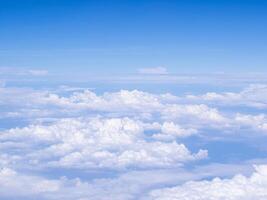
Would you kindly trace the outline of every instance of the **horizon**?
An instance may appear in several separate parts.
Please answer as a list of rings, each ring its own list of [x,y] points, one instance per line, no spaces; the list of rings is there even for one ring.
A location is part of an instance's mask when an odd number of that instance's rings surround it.
[[[19,200],[59,200],[205,200],[262,200],[267,199],[267,51],[267,1],[261,0],[139,0],[0,0],[0,200]]]

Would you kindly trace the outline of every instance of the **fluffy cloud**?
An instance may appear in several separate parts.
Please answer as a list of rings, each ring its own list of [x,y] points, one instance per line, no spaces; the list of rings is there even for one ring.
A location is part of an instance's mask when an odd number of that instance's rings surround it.
[[[55,94],[51,94],[38,100],[43,103],[85,110],[86,109],[105,112],[115,113],[118,115],[141,117],[148,116],[159,115],[163,119],[175,120],[180,119],[199,119],[199,123],[220,122],[224,122],[225,120],[223,116],[219,112],[217,109],[208,107],[208,106],[201,104],[181,104],[175,103],[177,97],[169,94],[157,95],[144,92],[136,90],[130,91],[123,90],[113,93],[106,93],[101,96],[97,96],[96,94],[90,91],[86,91],[78,93],[75,93],[68,98],[64,97],[60,97]]]
[[[242,90],[241,92],[237,93],[230,92],[220,93],[210,92],[203,95],[198,96],[192,95],[188,95],[187,98],[189,100],[200,101],[213,102],[218,104],[219,105],[240,105],[259,108],[267,108],[267,85],[261,84],[253,84]]]
[[[203,178],[203,172],[193,173],[182,169],[170,170],[145,170],[137,171],[135,170],[108,178],[93,178],[90,180],[82,180],[79,178],[70,178],[66,177],[48,178],[34,174],[28,174],[5,167],[0,169],[0,197],[3,199],[37,199],[48,200],[65,199],[67,200],[88,199],[104,200],[109,199],[124,200],[147,199],[154,199],[161,200],[165,199],[172,200],[177,199],[181,200],[192,199],[206,200],[213,199],[231,199],[236,200],[243,199],[247,200],[258,199],[265,199],[267,194],[265,190],[267,177],[266,166],[256,166],[256,172],[249,178],[241,175],[237,175],[231,179],[224,179],[216,178],[211,181],[201,181],[195,182],[191,181],[179,186],[172,188],[165,188],[166,186],[185,182],[183,181],[192,180]],[[165,189],[156,189],[162,187]]]
[[[207,158],[207,151],[201,150],[195,154],[191,154],[189,150],[182,144],[178,144],[173,140],[169,142],[162,142],[155,140],[143,132],[146,125],[139,121],[135,121],[128,118],[111,118],[107,119],[99,118],[93,118],[91,119],[64,119],[56,122],[50,125],[32,125],[28,127],[11,129],[1,133],[0,137],[1,147],[0,147],[2,154],[9,155],[9,159],[6,163],[17,164],[18,166],[29,165],[39,167],[47,166],[52,167],[81,168],[115,168],[136,167],[140,168],[149,167],[171,167],[180,165],[184,162]],[[165,123],[162,127],[164,131],[174,131],[168,129],[177,127]],[[183,128],[177,131],[187,132]],[[13,148],[12,152],[8,151]]]
[[[174,105],[169,105],[165,107],[162,111],[162,117],[165,119],[173,119],[171,120],[179,119],[183,119],[183,121],[191,121],[196,120],[198,119],[200,124],[213,122],[214,123],[222,123],[226,122],[226,118],[225,118],[221,115],[217,109],[208,107],[208,106],[202,104],[198,105],[191,105],[193,104],[186,105],[172,104]]]
[[[197,133],[197,130],[192,128],[188,129],[185,129],[183,128],[179,125],[172,122],[164,122],[162,126],[161,127],[161,133],[157,134],[156,134],[152,137],[165,140],[169,140],[182,137],[187,137]]]
[[[256,109],[254,113],[248,114],[246,110],[238,110],[238,106],[256,106],[262,108],[265,101],[265,90],[262,84],[245,89],[239,93],[220,93],[197,96],[180,97],[169,94],[156,94],[135,90],[123,90],[116,92],[107,92],[100,95],[83,88],[73,88],[63,87],[48,91],[23,88],[16,88],[0,87],[1,120],[12,119],[11,123],[12,128],[0,127],[0,198],[9,199],[16,195],[21,197],[16,199],[89,199],[138,199],[149,190],[174,185],[180,185],[173,188],[160,189],[150,193],[150,199],[194,199],[203,194],[203,199],[237,199],[241,197],[230,193],[232,190],[249,198],[260,199],[264,196],[252,196],[261,194],[262,185],[266,167],[258,166],[256,172],[249,178],[239,175],[231,179],[222,179],[216,178],[211,181],[188,182],[180,186],[185,180],[200,180],[198,178],[220,176],[221,171],[215,166],[213,171],[209,168],[204,170],[188,172],[185,167],[195,161],[207,158],[207,150],[190,151],[185,144],[189,144],[194,149],[199,149],[198,141],[207,143],[216,137],[232,139],[234,135],[242,136],[248,133],[253,137],[259,133],[267,133],[267,116]],[[24,119],[27,125],[20,126],[16,129],[13,123]],[[59,178],[58,171],[71,177],[65,178]],[[102,178],[91,178],[88,172],[93,174]],[[226,110],[222,108],[231,104],[231,109]],[[214,169],[219,172],[214,175]],[[229,194],[229,196],[219,196],[224,194]],[[195,135],[193,138],[184,138]],[[178,168],[182,170],[177,174]],[[229,170],[222,166],[223,170]],[[261,177],[256,179],[252,177]]]
[[[160,94],[162,95],[153,94],[136,90],[130,91],[126,90],[122,90],[118,92],[110,93],[105,93],[102,95],[97,95],[93,92],[88,90],[81,92],[75,92],[68,96],[61,96],[58,94],[47,91],[35,91],[27,89],[23,89],[19,90],[14,88],[0,88],[0,103],[4,106],[14,106],[15,110],[9,110],[3,113],[2,116],[11,117],[16,117],[26,116],[34,118],[39,117],[54,117],[67,116],[69,117],[100,113],[110,116],[125,117],[132,117],[142,119],[158,120],[154,117],[158,117],[163,119],[174,120],[186,118],[198,119],[204,123],[224,120],[222,115],[217,109],[201,104],[181,104],[177,103],[178,97],[168,94]],[[13,98],[15,95],[17,98]]]
[[[195,175],[180,169],[174,171],[166,170],[149,170],[137,171],[135,170],[121,174],[108,178],[93,178],[90,180],[82,180],[79,178],[69,178],[64,176],[55,178],[46,178],[42,176],[34,174],[27,174],[8,168],[2,168],[0,171],[0,199],[30,199],[55,200],[59,199],[74,200],[87,200],[91,199],[100,200],[112,199],[121,200],[132,200],[139,199],[145,195],[151,189],[167,183],[177,183],[177,181],[182,181],[195,178]],[[85,172],[84,176],[88,176]]]
[[[255,200],[253,199],[263,200],[267,198],[267,166],[265,165],[255,166],[256,172],[250,177],[246,177],[242,175],[237,175],[231,179],[224,179],[216,178],[210,181],[188,182],[181,186],[170,188],[156,190],[150,193],[150,199],[157,200],[212,200],[218,199],[223,200]]]
[[[262,131],[266,133],[267,131],[267,119],[266,115],[262,114],[256,115],[243,115],[238,113],[235,117],[235,121],[242,126],[249,126],[254,129]]]
[[[28,89],[0,88],[0,105],[8,107],[8,109],[0,111],[2,118],[28,118],[36,120],[38,118],[48,119],[83,116],[94,116],[98,114],[109,117],[128,117],[136,120],[147,121],[151,123],[157,122],[161,124],[165,122],[174,123],[177,130],[169,132],[165,127],[163,131],[164,135],[157,135],[158,139],[165,139],[183,136],[189,136],[202,129],[206,128],[224,130],[235,132],[240,127],[256,131],[266,131],[266,117],[263,114],[252,115],[230,112],[224,112],[215,107],[200,103],[202,100],[199,99],[198,102],[190,102],[185,103],[186,99],[169,94],[153,94],[136,90],[129,91],[125,90],[111,93],[107,92],[102,95],[98,95],[90,90],[86,90],[77,92],[72,92],[68,95],[60,95],[60,93],[45,91],[36,91]],[[254,122],[251,123],[252,118],[260,118],[257,116],[264,116],[257,123],[257,127]],[[241,94],[250,93],[245,91],[251,91],[251,88],[259,88],[259,86],[251,86],[250,89],[245,89]],[[228,101],[222,101],[219,105],[224,105]],[[180,123],[185,130],[181,130]],[[250,117],[250,121],[244,119]],[[262,92],[263,96],[264,99],[264,92]],[[264,88],[262,85],[260,88]]]
[[[117,179],[113,180],[105,179],[94,181],[89,182],[83,181],[78,178],[73,179],[69,179],[66,177],[61,177],[57,179],[49,179],[35,175],[27,174],[22,173],[9,168],[2,168],[0,171],[0,199],[27,199],[32,200],[36,199],[45,200],[55,200],[59,199],[72,200],[87,200],[91,199],[100,200],[104,200],[108,198],[113,197],[119,200],[132,199],[133,193],[139,190],[136,189],[129,189],[126,193],[126,185],[123,179]]]
[[[57,181],[52,181],[44,179],[38,177],[22,175],[13,170],[9,168],[3,168],[1,169],[0,170],[0,194],[3,198],[5,196],[9,196],[9,197],[18,195],[21,196],[33,195],[43,193],[50,192],[54,192],[60,189],[60,183]],[[15,193],[13,192],[16,191]]]

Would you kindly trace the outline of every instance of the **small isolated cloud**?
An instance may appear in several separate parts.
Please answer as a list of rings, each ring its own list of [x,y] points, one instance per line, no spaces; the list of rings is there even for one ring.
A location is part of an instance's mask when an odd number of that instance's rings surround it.
[[[164,75],[168,74],[168,72],[166,68],[162,67],[155,67],[153,68],[144,68],[138,69],[138,73],[143,74],[159,75]]]
[[[48,75],[48,71],[44,69],[34,69],[22,67],[1,67],[0,65],[0,75],[3,77],[11,78],[12,77],[30,76],[44,76]]]
[[[31,75],[36,76],[44,76],[48,74],[48,71],[46,70],[30,70],[27,72]]]

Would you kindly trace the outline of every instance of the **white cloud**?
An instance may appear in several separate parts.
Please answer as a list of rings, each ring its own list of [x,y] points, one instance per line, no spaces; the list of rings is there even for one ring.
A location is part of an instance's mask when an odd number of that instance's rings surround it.
[[[135,170],[121,174],[112,178],[100,178],[88,180],[82,180],[78,178],[69,178],[65,177],[53,178],[46,178],[39,175],[26,174],[9,168],[2,168],[0,171],[0,199],[32,199],[55,200],[59,199],[74,200],[87,200],[91,199],[98,200],[114,199],[119,200],[130,200],[139,199],[144,196],[145,193],[153,188],[166,183],[174,183],[194,178],[194,175],[181,169],[178,169],[174,171],[166,170],[151,170],[137,171]]]
[[[186,118],[186,121],[191,121],[198,119],[200,120],[199,123],[207,123],[212,122],[216,124],[217,123],[225,123],[227,119],[221,115],[219,111],[215,108],[211,108],[206,105],[202,104],[198,105],[191,104],[183,105],[175,104],[171,104],[173,105],[167,105],[162,111],[162,117],[165,119],[173,119],[171,120],[182,118]]]
[[[27,119],[34,119],[23,128],[13,128],[0,131],[0,193],[0,199],[14,195],[21,196],[17,199],[55,199],[95,199],[103,200],[112,198],[120,200],[137,199],[149,190],[179,184],[185,180],[200,180],[198,178],[220,176],[221,171],[228,175],[236,169],[228,169],[224,166],[217,165],[213,167],[189,172],[185,170],[178,175],[175,170],[185,167],[185,163],[207,158],[207,150],[192,152],[183,144],[184,138],[195,135],[205,142],[213,137],[227,138],[221,133],[228,132],[227,137],[232,140],[235,133],[239,137],[247,132],[253,137],[258,133],[267,133],[267,118],[265,114],[249,114],[239,113],[235,110],[226,111],[215,106],[228,104],[227,97],[237,104],[241,97],[228,96],[223,98],[211,95],[210,100],[205,100],[196,98],[180,97],[169,94],[156,94],[135,90],[131,91],[123,90],[116,92],[107,92],[101,95],[82,88],[62,88],[52,91],[40,91],[23,88],[0,88],[1,120],[5,117]],[[203,187],[203,200],[212,197],[216,198],[220,192],[231,195],[227,190],[229,185],[235,190],[248,192],[245,188],[252,188],[255,183],[255,191],[260,195],[260,182],[264,179],[251,180],[258,175],[263,177],[260,167],[258,171],[248,178],[218,179],[207,181],[190,182],[173,188],[153,191],[150,197],[154,199],[169,199],[178,194],[183,194],[190,199],[202,194],[197,188]],[[54,170],[74,177],[69,173],[76,170],[82,173],[77,176],[87,179],[87,172],[99,173],[114,172],[108,179],[104,174],[100,179],[91,178],[84,180],[64,178],[45,178],[49,170]],[[264,87],[260,86],[259,96],[255,95],[252,89],[248,89],[249,92],[240,92],[247,101],[241,105],[249,106],[252,98],[254,103],[264,102]],[[214,192],[214,183],[219,185],[222,190],[218,193]],[[238,199],[234,194],[233,197],[226,197],[221,199]],[[36,175],[22,174],[26,172],[34,172]],[[253,192],[245,195],[252,198]],[[207,134],[206,130],[214,130]],[[219,99],[216,104],[212,101]]]
[[[197,130],[192,128],[188,129],[185,129],[183,128],[179,125],[172,122],[164,122],[162,126],[161,127],[161,133],[153,135],[154,139],[155,138],[166,140],[171,140],[175,138],[186,137],[190,136],[197,133]]]
[[[240,105],[259,108],[267,108],[267,85],[261,84],[252,84],[238,93],[228,92],[220,93],[210,92],[203,95],[198,96],[192,95],[187,95],[187,99],[189,100],[200,101],[213,102],[218,104],[219,105]]]
[[[249,126],[254,129],[263,131],[263,132],[267,133],[267,119],[266,115],[262,114],[256,115],[243,115],[238,113],[237,115],[236,113],[235,121],[241,126]]]
[[[91,178],[84,180],[88,176],[84,172],[85,177],[79,178],[60,177],[50,178],[35,174],[24,173],[10,168],[5,167],[0,169],[0,199],[38,199],[51,200],[64,199],[68,200],[87,199],[103,200],[110,199],[122,200],[149,199],[161,199],[163,194],[168,197],[164,198],[169,200],[171,195],[170,193],[166,194],[168,190],[165,185],[177,185],[189,180],[197,180],[214,174],[221,174],[217,172],[221,170],[232,170],[231,174],[236,173],[236,166],[214,166],[214,169],[207,168],[208,172],[207,174],[203,169],[198,170],[198,173],[185,170],[181,168],[174,169],[134,170],[123,173],[109,178]],[[259,172],[257,172],[249,178],[242,176],[241,177],[246,180],[247,187],[240,185],[240,187],[247,188],[254,184],[256,188],[264,186],[264,177],[266,178],[266,174],[264,175],[264,166],[257,166]],[[225,188],[227,183],[235,189],[236,186],[232,182],[239,184],[239,182],[234,182],[235,178],[233,179],[219,179]],[[192,181],[185,184],[191,186],[191,183],[199,184],[199,191],[205,185],[213,184],[214,181],[204,181],[192,182]],[[230,195],[225,199],[232,199],[230,191],[225,193]],[[195,194],[193,189],[186,192]],[[189,187],[184,187],[183,190],[192,189]],[[250,181],[254,175],[255,176],[254,181]],[[211,193],[211,197],[216,192],[212,191]],[[150,198],[145,194],[151,194]],[[254,199],[259,199],[257,195]],[[205,194],[209,192],[204,190]],[[179,200],[184,200],[183,198],[179,198]],[[198,195],[195,199],[199,199]],[[189,198],[190,200],[195,198]]]
[[[36,91],[28,89],[4,88],[0,88],[0,105],[7,106],[11,109],[1,111],[1,117],[16,118],[22,117],[31,119],[42,118],[55,118],[85,116],[85,117],[98,115],[110,117],[126,117],[151,123],[157,122],[161,124],[165,122],[173,123],[177,126],[183,125],[182,130],[174,132],[163,131],[159,129],[159,134],[153,137],[164,140],[173,139],[175,134],[177,137],[184,136],[189,136],[193,133],[202,129],[207,128],[222,130],[227,130],[227,132],[236,132],[240,127],[256,131],[260,130],[264,132],[266,129],[267,118],[262,114],[250,115],[240,113],[226,112],[202,103],[201,100],[194,102],[190,102],[185,103],[186,99],[169,94],[154,94],[136,90],[129,91],[127,90],[122,90],[118,92],[107,92],[102,95],[98,95],[93,92],[88,90],[71,93],[69,96],[62,96],[56,93],[45,91]],[[250,122],[255,118],[257,123]],[[250,118],[250,120],[244,120],[244,118]]]
[[[111,112],[115,112],[118,114],[133,114],[137,116],[141,114],[148,113],[152,115],[156,113],[160,114],[163,119],[176,119],[186,117],[191,117],[198,118],[202,120],[202,122],[221,122],[225,120],[223,116],[219,112],[217,109],[208,107],[208,106],[201,104],[181,104],[173,103],[175,97],[171,95],[167,94],[159,95],[152,94],[136,90],[130,91],[126,90],[122,90],[118,92],[112,93],[105,93],[101,96],[97,96],[96,94],[88,90],[80,93],[75,93],[68,98],[64,97],[60,97],[55,94],[50,94],[46,96],[39,98],[38,101],[48,104],[53,104],[55,105],[79,109],[89,109],[101,111]]]
[[[153,68],[144,68],[138,69],[138,72],[141,74],[156,75],[164,75],[168,74],[168,72],[166,68],[162,67],[155,67]]]
[[[224,200],[252,200],[256,199],[259,200],[263,200],[267,199],[267,165],[254,166],[256,171],[252,176],[248,178],[242,175],[237,175],[231,179],[225,179],[215,178],[210,181],[188,182],[180,186],[152,191],[150,194],[150,198],[146,199],[161,200],[213,200],[217,199]]]
[[[26,196],[39,194],[53,192],[58,191],[60,187],[60,183],[58,181],[52,180],[48,180],[41,178],[33,176],[28,176],[22,175],[13,170],[9,168],[4,168],[0,169],[0,197],[4,197],[21,196]]]
[[[15,155],[16,157],[10,161],[11,165],[24,166],[42,167],[47,166],[53,167],[76,168],[112,168],[116,169],[132,167],[144,168],[145,167],[174,167],[189,161],[199,160],[207,157],[207,150],[201,150],[195,154],[191,154],[189,150],[182,144],[177,144],[174,139],[172,142],[161,142],[156,140],[146,141],[147,136],[144,133],[144,125],[139,121],[135,121],[128,118],[112,118],[108,119],[98,118],[90,119],[64,119],[46,126],[42,125],[32,125],[28,127],[11,129],[1,133],[0,137],[1,147],[1,153],[9,154],[11,148],[16,152],[9,155]]]
[[[48,74],[48,71],[46,70],[30,70],[27,72],[31,75],[36,76],[44,76]]]
[[[53,117],[53,113],[58,116],[60,113],[65,116],[68,115],[75,114],[90,110],[91,111],[110,113],[119,116],[125,116],[139,118],[153,118],[153,115],[158,115],[163,118],[174,119],[190,116],[197,118],[214,121],[219,121],[224,119],[217,110],[201,104],[179,104],[176,102],[178,97],[168,94],[164,94],[158,95],[136,90],[130,91],[126,90],[122,90],[118,92],[110,93],[105,93],[102,95],[97,95],[93,92],[88,90],[81,92],[75,92],[68,96],[61,96],[58,94],[47,91],[40,92],[26,89],[2,88],[0,96],[0,103],[8,105],[12,105],[17,107],[21,107],[21,111],[26,110],[21,114],[24,116],[29,115],[29,113],[34,114],[33,110],[39,110],[35,113],[41,116],[48,116]],[[32,112],[25,113],[28,108]],[[15,111],[18,113],[19,109]],[[15,96],[18,98],[13,98]]]

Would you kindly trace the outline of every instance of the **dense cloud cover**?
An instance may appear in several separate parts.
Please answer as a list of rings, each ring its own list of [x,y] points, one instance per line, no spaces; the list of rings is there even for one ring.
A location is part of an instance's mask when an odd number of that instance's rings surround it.
[[[182,95],[178,96],[171,94],[158,94],[135,90],[123,90],[116,92],[106,92],[100,95],[92,90],[80,88],[62,87],[50,89],[38,89],[7,87],[3,85],[0,90],[1,121],[12,123],[8,127],[2,126],[0,132],[0,197],[4,199],[83,199],[114,199],[118,200],[139,199],[172,200],[203,199],[267,199],[267,194],[265,190],[267,183],[266,165],[256,165],[254,174],[234,175],[249,170],[239,171],[233,168],[231,164],[236,166],[244,165],[247,169],[255,163],[265,163],[265,157],[254,156],[259,152],[267,153],[264,145],[256,149],[254,144],[257,140],[261,145],[267,135],[266,97],[267,91],[267,85],[251,85],[239,92],[230,92]],[[236,151],[237,146],[233,149],[227,149],[227,142],[241,142],[246,148],[255,148],[257,152],[249,157],[234,161],[234,157],[216,160],[223,153],[230,156],[232,150]],[[218,168],[216,173],[212,171],[208,172],[199,170],[207,166],[213,165],[217,162],[225,163],[225,169]],[[210,144],[219,141],[225,143],[225,148],[218,153]],[[230,170],[224,174],[226,168]]]

